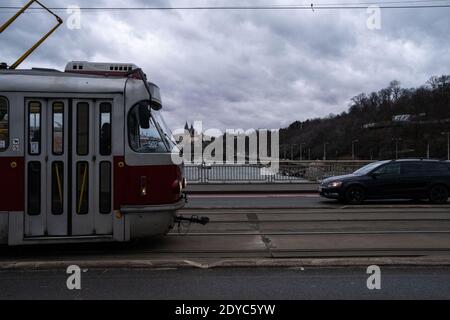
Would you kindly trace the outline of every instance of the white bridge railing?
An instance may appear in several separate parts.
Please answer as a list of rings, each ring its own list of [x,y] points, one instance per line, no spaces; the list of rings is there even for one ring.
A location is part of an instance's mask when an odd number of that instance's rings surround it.
[[[342,175],[350,173],[373,161],[280,161],[278,173],[270,175],[266,174],[267,170],[263,165],[241,164],[185,164],[185,175],[189,183],[200,184],[215,184],[238,183],[298,183],[314,181],[318,181],[331,176]]]

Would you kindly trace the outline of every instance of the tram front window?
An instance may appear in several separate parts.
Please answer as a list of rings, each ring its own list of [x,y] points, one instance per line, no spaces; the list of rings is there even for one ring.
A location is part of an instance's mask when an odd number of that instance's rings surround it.
[[[167,143],[169,146],[172,152],[179,152],[176,140],[173,135],[171,131],[164,118],[161,110],[159,111],[153,110],[152,113],[153,118],[154,117],[155,121],[160,127],[161,131],[162,131]]]
[[[0,152],[4,151],[8,148],[9,140],[9,134],[8,129],[9,131],[8,110],[8,102],[6,98],[0,97]]]
[[[167,153],[169,145],[160,126],[151,114],[150,109],[141,103],[137,103],[131,110],[128,116],[128,130],[130,147],[136,152],[141,153]]]

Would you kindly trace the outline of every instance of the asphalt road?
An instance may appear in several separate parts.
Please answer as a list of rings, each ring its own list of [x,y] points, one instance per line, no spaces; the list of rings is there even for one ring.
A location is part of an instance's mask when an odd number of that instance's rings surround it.
[[[251,208],[335,208],[344,207],[345,205],[337,201],[320,197],[317,193],[268,193],[250,194],[246,193],[236,194],[229,194],[194,194],[188,195],[188,203],[185,208],[203,208],[207,207],[214,208],[232,207]],[[428,201],[418,201],[414,202],[409,200],[371,200],[364,203],[366,205],[429,205]]]
[[[361,206],[346,206],[331,200],[324,200],[313,194],[278,194],[213,195],[193,195],[189,204],[180,214],[208,216],[212,221],[206,226],[183,226],[166,236],[135,243],[52,245],[0,248],[0,266],[20,264],[32,265],[58,261],[65,267],[76,262],[82,267],[84,262],[103,262],[107,269],[93,269],[82,273],[82,291],[71,291],[66,288],[66,270],[48,271],[22,271],[6,270],[0,271],[0,299],[238,299],[450,299],[450,267],[382,267],[382,290],[372,291],[366,288],[367,273],[364,268],[357,267],[335,268],[303,267],[300,261],[295,268],[236,268],[231,267],[206,269],[177,268],[179,264],[167,264],[171,269],[110,269],[109,261],[120,262],[137,261],[142,263],[163,260],[188,262],[201,267],[228,261],[281,261],[309,257],[385,257],[442,257],[447,260],[450,255],[450,206],[431,206],[427,202],[393,201],[371,202]]]
[[[431,268],[403,268],[381,267],[381,290],[368,290],[366,284],[368,276],[365,268],[344,268],[332,269],[326,268],[256,269],[220,269],[202,270],[196,269],[162,270],[88,270],[81,275],[81,290],[68,290],[66,285],[67,275],[64,270],[32,272],[26,271],[0,271],[0,299],[30,299],[34,300],[49,299],[185,299],[241,300],[258,299],[283,300],[304,299],[450,299],[450,268],[435,267]]]
[[[205,258],[215,262],[231,258],[245,259],[250,258],[260,259],[318,257],[443,256],[450,256],[450,206],[446,205],[435,206],[425,202],[415,203],[408,201],[389,201],[373,202],[359,206],[346,206],[331,200],[323,200],[313,194],[195,195],[187,207],[178,213],[186,217],[193,215],[206,216],[211,220],[207,226],[185,224],[175,228],[169,235],[132,243],[50,245],[1,248],[0,253],[0,263],[47,261],[114,260],[149,260],[156,259],[189,260],[198,261]]]

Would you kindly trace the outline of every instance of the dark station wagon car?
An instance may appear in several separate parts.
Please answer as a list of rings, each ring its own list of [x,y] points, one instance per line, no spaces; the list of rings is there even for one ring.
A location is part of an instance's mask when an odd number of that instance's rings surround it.
[[[320,195],[327,198],[340,200],[352,204],[359,204],[368,199],[428,199],[433,203],[442,204],[448,201],[450,186],[450,161],[412,159],[402,159],[400,160],[392,160],[380,161],[369,164],[348,175],[331,177],[322,181],[319,187]]]

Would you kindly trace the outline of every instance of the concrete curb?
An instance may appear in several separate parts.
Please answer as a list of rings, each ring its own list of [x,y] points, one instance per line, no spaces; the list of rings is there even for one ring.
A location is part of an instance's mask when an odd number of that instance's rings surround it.
[[[356,258],[312,258],[290,259],[228,259],[216,261],[207,261],[201,259],[196,261],[190,260],[99,260],[84,261],[80,260],[54,261],[10,261],[0,262],[0,270],[42,270],[65,269],[71,265],[77,265],[85,269],[163,269],[196,268],[204,269],[219,268],[278,268],[331,267],[365,267],[370,265],[389,266],[413,266],[417,267],[424,266],[450,266],[450,256],[448,257],[398,257]]]
[[[401,205],[361,205],[323,206],[256,206],[187,206],[182,209],[182,211],[197,210],[261,210],[283,210],[287,209],[298,210],[345,210],[350,210],[347,212],[351,212],[352,210],[365,209],[380,209],[384,210],[389,209],[427,209],[431,208],[436,209],[450,209],[450,205],[424,205],[420,206],[408,205]]]
[[[328,207],[324,206],[310,207],[302,206],[304,207],[292,206],[275,206],[271,207],[265,206],[246,206],[248,207],[242,206],[193,206],[191,207],[187,207],[183,208],[180,212],[185,212],[195,210],[282,210],[291,209],[295,210],[295,209],[299,210],[314,209],[322,210],[327,209],[325,210],[330,210],[343,209],[339,207]]]
[[[218,193],[223,194],[233,194],[272,193],[318,193],[318,188],[319,184],[314,182],[303,182],[301,183],[276,183],[270,184],[262,183],[250,184],[252,183],[214,184],[213,183],[207,184],[188,184],[186,191],[187,194],[214,194]]]

